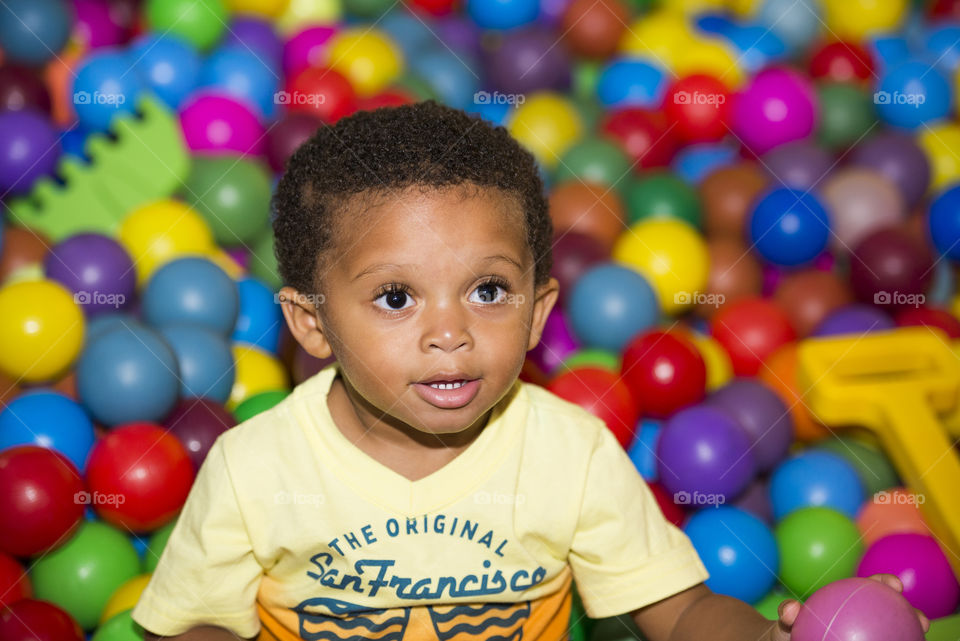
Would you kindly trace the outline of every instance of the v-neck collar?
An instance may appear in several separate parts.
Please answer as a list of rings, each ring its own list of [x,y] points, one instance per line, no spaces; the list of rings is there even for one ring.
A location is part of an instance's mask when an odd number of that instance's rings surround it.
[[[486,426],[470,445],[455,458],[428,476],[412,481],[373,458],[349,440],[336,425],[329,410],[327,397],[340,368],[335,362],[317,374],[304,385],[304,402],[294,406],[307,415],[300,417],[309,438],[317,443],[321,464],[335,468],[339,477],[369,501],[387,509],[412,517],[436,510],[456,501],[485,481],[519,439],[527,418],[528,402],[526,392],[519,380],[492,410]]]

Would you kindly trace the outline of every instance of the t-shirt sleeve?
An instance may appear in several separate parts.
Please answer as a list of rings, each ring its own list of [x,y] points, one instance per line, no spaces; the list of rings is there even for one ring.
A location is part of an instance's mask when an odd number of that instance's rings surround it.
[[[200,469],[181,513],[149,582],[132,613],[133,619],[147,630],[163,636],[178,635],[198,625],[212,625],[226,628],[245,638],[256,636],[260,627],[256,609],[256,597],[263,569],[254,556],[252,544],[242,517],[224,452],[223,436],[213,445]]]
[[[604,427],[595,445],[590,462],[578,521],[568,559],[587,614],[594,618],[623,614],[661,600],[706,580],[708,573],[689,539],[681,530],[665,519],[651,491],[611,432]]]

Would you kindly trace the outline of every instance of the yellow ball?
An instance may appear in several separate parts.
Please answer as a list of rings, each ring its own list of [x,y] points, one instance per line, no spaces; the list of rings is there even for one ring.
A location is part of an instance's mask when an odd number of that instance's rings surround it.
[[[726,45],[718,41],[704,40],[699,40],[692,42],[676,55],[673,70],[678,76],[683,77],[695,74],[706,74],[718,79],[732,89],[739,87],[744,82],[744,74],[737,61],[737,55]]]
[[[741,18],[750,18],[755,16],[761,5],[761,0],[728,0],[729,10]]]
[[[726,10],[726,0],[672,0],[665,4],[665,8],[674,11],[680,12],[689,16],[692,16],[703,13],[720,13]]]
[[[25,280],[0,287],[0,369],[11,377],[29,382],[47,381],[63,375],[78,356],[83,344],[85,323],[83,314],[72,292],[57,282],[46,280]]]
[[[635,19],[624,32],[618,45],[619,50],[627,56],[644,58],[672,70],[682,52],[697,40],[686,18],[681,13],[663,10],[659,10]]]
[[[232,411],[241,403],[248,398],[261,392],[279,389],[288,389],[288,379],[286,371],[281,363],[277,358],[263,350],[251,345],[237,343],[232,348],[235,364],[235,379],[230,396],[226,404],[227,409]]]
[[[881,32],[897,31],[902,23],[909,5],[909,0],[824,0],[823,18],[830,35],[838,39],[858,41],[865,40],[868,36]]]
[[[361,97],[371,96],[386,88],[398,78],[403,70],[403,59],[402,52],[388,36],[379,30],[364,28],[349,28],[341,31],[331,38],[325,53],[328,66],[342,73]]]
[[[703,291],[707,281],[709,266],[709,254],[704,240],[694,228],[683,221],[667,219],[649,219],[638,222],[620,235],[614,246],[612,258],[637,271],[645,277],[656,292],[664,314],[674,314],[688,308],[696,298],[696,294]]]
[[[100,620],[101,625],[105,623],[114,616],[124,611],[132,609],[135,606],[150,580],[151,574],[143,574],[132,578],[121,585],[112,595],[107,602],[101,615]]]
[[[269,18],[274,18],[282,14],[287,8],[288,0],[226,0],[226,7],[233,13],[247,14]]]
[[[158,267],[171,260],[186,255],[207,255],[214,251],[215,245],[212,233],[206,221],[188,205],[175,200],[160,200],[136,209],[125,217],[121,224],[118,234],[119,240],[129,253],[135,264],[138,284],[143,285]]]
[[[690,332],[689,336],[704,360],[706,366],[707,382],[707,390],[712,391],[725,385],[733,376],[733,370],[731,361],[727,352],[713,337],[696,332]]]
[[[341,0],[288,0],[285,10],[277,19],[275,25],[278,31],[283,35],[289,36],[306,27],[318,24],[333,24],[340,20],[342,13],[342,5]]]
[[[527,96],[525,101],[517,107],[508,125],[509,132],[523,145],[548,169],[553,168],[562,156],[582,135],[584,127],[578,112],[571,102],[559,94],[548,92],[538,92]]]
[[[923,127],[919,131],[918,142],[925,153],[931,168],[931,191],[937,191],[960,180],[960,158],[955,150],[960,149],[960,125],[952,123],[939,123]]]

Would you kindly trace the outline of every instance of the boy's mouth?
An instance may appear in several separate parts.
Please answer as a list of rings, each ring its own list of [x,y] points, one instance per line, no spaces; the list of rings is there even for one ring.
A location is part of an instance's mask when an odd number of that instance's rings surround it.
[[[435,376],[428,380],[418,382],[413,385],[420,396],[430,404],[443,409],[455,409],[464,406],[474,399],[479,389],[479,378],[470,378],[462,374]]]

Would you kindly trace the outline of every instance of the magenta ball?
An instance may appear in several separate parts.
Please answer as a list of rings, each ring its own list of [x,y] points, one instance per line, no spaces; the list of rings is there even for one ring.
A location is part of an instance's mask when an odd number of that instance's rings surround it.
[[[265,137],[264,128],[253,111],[237,101],[227,97],[213,94],[200,94],[189,100],[180,113],[180,119],[185,141],[191,151],[202,153],[232,153],[236,152],[255,155],[260,155],[263,150]]]
[[[81,42],[85,42],[89,49],[123,44],[127,40],[128,32],[124,25],[118,23],[112,14],[110,3],[103,0],[73,0],[75,15],[74,34]]]
[[[803,605],[791,632],[791,641],[923,641],[924,635],[921,624],[910,605],[896,590],[875,580],[863,578],[849,578],[833,582],[816,591]]]
[[[857,575],[863,577],[879,573],[896,574],[904,584],[903,596],[915,607],[932,619],[952,614],[960,601],[960,587],[948,561],[934,537],[915,533],[890,534],[879,539],[869,547],[858,568]]]
[[[283,44],[283,69],[286,77],[292,77],[308,67],[321,66],[324,50],[328,41],[337,31],[337,27],[324,25],[308,27],[297,33]]]
[[[569,323],[564,316],[560,307],[555,306],[549,315],[545,324],[540,343],[528,353],[528,357],[545,373],[551,373],[571,354],[579,348],[579,344],[569,327]]]
[[[746,88],[734,98],[732,106],[733,131],[746,146],[756,153],[762,154],[780,145],[805,138],[813,132],[817,122],[816,96],[809,82],[798,73],[786,69],[772,68],[759,72]]]

